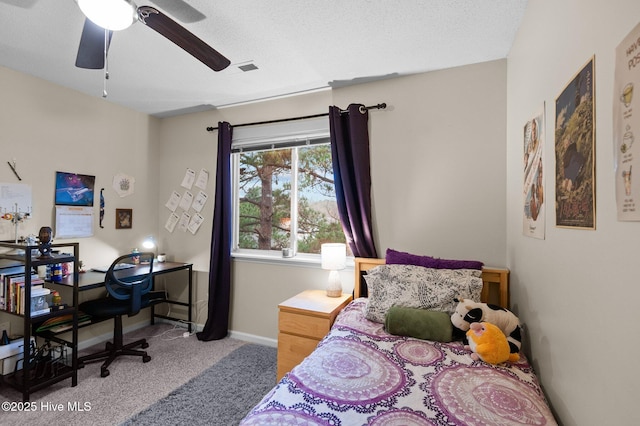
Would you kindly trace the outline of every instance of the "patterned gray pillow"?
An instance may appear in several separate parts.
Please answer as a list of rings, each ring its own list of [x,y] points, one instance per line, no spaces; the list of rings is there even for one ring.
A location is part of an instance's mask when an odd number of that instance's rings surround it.
[[[483,284],[481,276],[482,270],[466,269],[435,269],[412,265],[405,265],[393,264],[391,265],[381,265],[368,271],[365,277],[368,288],[368,301],[365,313],[366,318],[375,322],[384,323],[387,311],[393,306],[427,309],[446,312],[452,315],[457,304],[454,299],[458,297],[468,298],[479,302]]]

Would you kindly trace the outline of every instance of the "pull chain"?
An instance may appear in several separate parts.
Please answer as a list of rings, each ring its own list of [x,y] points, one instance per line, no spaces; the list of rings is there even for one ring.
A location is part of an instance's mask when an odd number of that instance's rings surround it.
[[[107,80],[109,79],[108,62],[108,57],[109,35],[109,30],[105,29],[104,34],[104,76],[103,89],[103,93],[102,97],[105,98],[107,97]]]

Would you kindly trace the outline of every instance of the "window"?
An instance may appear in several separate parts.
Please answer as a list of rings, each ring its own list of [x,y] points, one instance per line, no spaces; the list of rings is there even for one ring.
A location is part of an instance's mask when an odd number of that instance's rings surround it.
[[[328,124],[328,117],[319,119],[303,120],[252,127],[234,129],[232,152],[234,211],[233,246],[236,253],[253,252],[281,257],[285,247],[293,253],[319,254],[322,242],[346,242],[339,219],[335,194]]]

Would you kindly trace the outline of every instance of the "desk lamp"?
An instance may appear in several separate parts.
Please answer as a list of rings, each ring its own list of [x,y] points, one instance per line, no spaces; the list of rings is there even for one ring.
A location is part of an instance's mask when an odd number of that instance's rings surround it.
[[[155,256],[156,255],[157,255],[156,251],[157,247],[157,244],[155,239],[152,235],[148,235],[143,241],[142,244],[143,248],[144,248],[149,251],[153,251]]]
[[[149,235],[143,241],[142,246],[147,249],[152,249],[156,248],[156,245],[155,240],[153,236]]]
[[[322,269],[330,270],[327,287],[327,297],[338,297],[342,295],[342,287],[340,277],[338,270],[344,269],[346,265],[346,244],[342,243],[327,243],[321,245],[321,249]]]

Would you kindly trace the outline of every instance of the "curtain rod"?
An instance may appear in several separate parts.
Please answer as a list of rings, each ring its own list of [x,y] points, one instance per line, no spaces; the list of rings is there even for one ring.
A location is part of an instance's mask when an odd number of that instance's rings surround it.
[[[257,122],[245,123],[234,125],[231,127],[242,127],[247,126],[269,124],[282,122],[299,120],[306,119],[315,118],[329,115],[328,111],[327,113],[288,118],[271,120]],[[380,104],[369,106],[361,106],[359,111],[363,114],[365,110],[376,109],[385,109],[387,105],[384,103],[378,103]],[[218,127],[207,127],[206,129],[209,133],[218,129]],[[341,110],[341,113],[346,112],[346,110]]]

